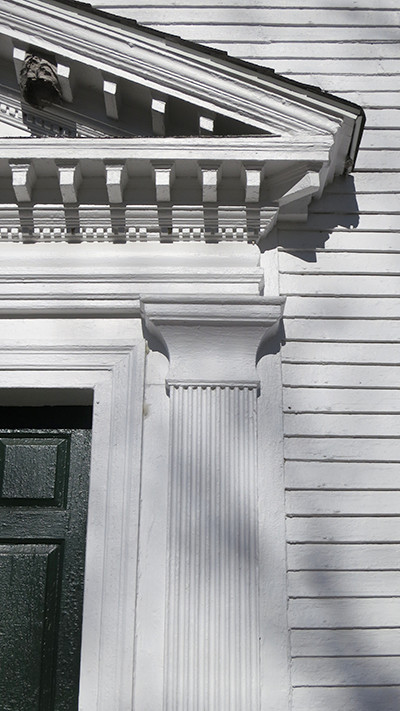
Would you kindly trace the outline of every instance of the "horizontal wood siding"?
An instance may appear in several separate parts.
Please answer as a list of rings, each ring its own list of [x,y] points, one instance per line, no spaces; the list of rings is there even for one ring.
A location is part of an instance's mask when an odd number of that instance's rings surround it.
[[[154,28],[200,42],[322,88],[364,106],[367,124],[354,174],[334,181],[321,200],[312,203],[308,223],[299,225],[282,224],[278,236],[281,292],[286,295],[285,344],[282,349],[285,423],[289,614],[292,631],[293,711],[398,711],[400,707],[400,208],[400,0],[276,0],[272,3],[260,0],[174,0],[96,0],[97,7],[124,14]]]
[[[294,78],[319,85],[365,106],[368,121],[354,175],[334,181],[321,200],[313,202],[306,225],[283,226],[279,235],[281,290],[287,297],[285,326],[286,344],[282,350],[284,391],[289,610],[293,663],[293,711],[312,711],[323,708],[333,711],[374,711],[400,708],[400,367],[400,280],[399,163],[400,133],[400,31],[394,25],[389,3],[357,3],[346,9],[347,27],[337,18],[340,11],[325,7],[324,21],[305,29],[311,50],[294,55],[285,54],[288,35],[279,38],[283,52],[275,69],[283,69],[291,55],[300,59],[284,70]],[[292,51],[305,46],[293,36]],[[364,9],[363,21],[356,27],[360,13],[355,11]],[[331,32],[336,34],[336,56]]]

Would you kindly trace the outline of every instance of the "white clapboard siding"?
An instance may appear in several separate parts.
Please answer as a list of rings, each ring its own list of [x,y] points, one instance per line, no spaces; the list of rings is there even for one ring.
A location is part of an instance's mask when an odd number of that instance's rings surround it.
[[[323,8],[318,8],[306,13],[299,7],[295,8],[277,3],[273,7],[263,3],[253,4],[249,2],[245,4],[237,4],[233,12],[231,5],[224,6],[220,4],[214,5],[210,11],[209,7],[201,7],[202,2],[192,6],[186,15],[188,24],[191,18],[192,25],[198,29],[202,22],[213,25],[220,24],[224,26],[226,36],[228,27],[233,24],[240,25],[243,33],[246,26],[259,24],[329,27],[358,27],[362,29],[367,26],[392,28],[400,24],[400,10],[375,10],[370,11],[363,8],[352,9],[338,8],[327,9],[325,3]],[[154,6],[142,5],[135,19],[148,25],[164,23],[178,24],[183,22],[184,9],[185,5],[170,5],[159,2],[155,13]],[[121,7],[121,3],[115,3],[114,7]],[[95,2],[96,7],[100,7],[100,3]],[[126,7],[131,3],[124,3]]]
[[[295,80],[316,86],[364,106],[367,122],[354,173],[331,182],[321,199],[311,201],[309,219],[304,223],[281,222],[278,229],[280,292],[288,296],[285,311],[285,342],[282,347],[286,493],[288,586],[294,685],[291,711],[400,711],[400,199],[400,0],[225,0],[152,0],[93,0],[96,7],[127,16],[163,32],[172,33],[282,73]]]
[[[307,252],[315,255],[316,259],[321,251],[328,252],[368,252],[377,253],[381,250],[385,252],[400,252],[400,233],[388,232],[345,230],[336,229],[328,236],[322,231],[302,230],[295,234],[286,230],[281,230],[279,235],[280,249]]]
[[[320,342],[294,341],[287,341],[282,348],[282,361],[285,363],[311,363],[326,364],[331,363],[364,364],[388,364],[397,365],[400,360],[400,344],[396,343],[375,343],[373,349],[366,349],[363,343]]]
[[[363,295],[372,296],[398,296],[400,292],[400,276],[383,275],[370,275],[366,276],[357,274],[351,275],[350,279],[348,275],[343,276],[339,274],[331,275],[327,274],[321,275],[316,272],[313,274],[280,274],[281,294],[292,294],[313,295],[317,296],[324,295],[353,295],[359,297]]]
[[[375,128],[370,130],[366,128],[362,141],[362,145],[364,149],[381,149],[394,148],[398,149],[400,146],[400,132],[399,128],[393,129],[386,128],[382,129]],[[400,41],[399,46],[400,48]]]
[[[359,627],[364,628],[395,627],[400,625],[400,598],[379,598],[357,598],[291,599],[289,603],[289,620],[293,628],[340,628]]]
[[[383,437],[400,437],[400,416],[379,414],[371,415],[362,415],[350,413],[342,414],[300,413],[302,414],[286,414],[284,420],[285,431],[286,435],[326,436]],[[398,475],[400,489],[400,468]]]
[[[328,711],[397,711],[400,707],[400,686],[386,686],[375,687],[368,685],[364,687],[357,686],[335,687],[298,687],[293,690],[292,711],[320,711],[324,708]]]
[[[371,78],[364,75],[350,74],[345,76],[329,75],[317,72],[307,75],[298,75],[298,80],[315,84],[313,85],[321,86],[325,89],[338,94],[354,93],[370,92],[371,94],[384,93],[389,97],[395,91],[399,88],[400,76],[395,74],[386,76],[382,74],[379,78],[379,82],[371,83]],[[370,28],[364,27],[362,34],[363,39],[375,39],[379,38],[380,34],[391,32],[389,28]],[[396,106],[395,97],[392,97],[391,106]],[[360,31],[358,27],[356,30],[348,30],[352,32],[355,31],[360,37]],[[394,32],[397,38],[397,28],[393,28]],[[296,78],[295,70],[292,74],[292,78]],[[293,69],[297,66],[294,62]]]
[[[248,22],[246,26],[251,26],[253,33],[251,43],[245,41],[242,23],[235,19],[242,17],[246,9],[237,7],[233,13],[231,8],[221,8],[218,16],[213,9],[211,15],[216,18],[214,23],[207,23],[210,13],[209,9],[197,9],[198,23],[191,25],[186,18],[182,21],[182,8],[168,9],[169,21],[155,22],[154,13],[151,21],[146,21],[146,25],[155,29],[198,41],[221,45],[237,43],[237,54],[244,56],[252,52],[259,44],[265,56],[277,57],[282,56],[292,57],[294,53],[302,53],[305,57],[323,56],[318,38],[319,27],[304,27],[300,35],[295,33],[296,27],[285,27],[279,37],[270,38],[268,42],[262,42],[267,24],[264,12],[259,7],[260,22]],[[387,27],[376,28],[371,26],[363,28],[360,51],[358,56],[355,41],[360,34],[360,27],[351,26],[343,28],[343,39],[341,43],[341,54],[346,57],[373,58],[373,45],[379,52],[383,48],[382,57],[399,57],[395,27],[388,31]],[[335,27],[326,28],[327,43],[327,56],[338,58],[338,43],[335,39]],[[223,15],[230,13],[230,23],[231,35],[227,35],[227,25],[223,21]],[[247,11],[247,19],[251,18],[252,13]],[[196,16],[192,9],[187,14]],[[140,15],[149,13],[149,8],[146,13],[140,10]]]
[[[348,491],[312,490],[302,491],[296,490],[286,492],[286,505],[288,514],[304,516],[338,515],[365,515],[369,516],[380,515],[389,515],[398,516],[400,512],[400,491]],[[358,444],[354,444],[355,449]]]
[[[344,318],[340,319],[325,319],[323,314],[323,319],[286,319],[285,324],[286,338],[290,340],[303,340],[357,342],[400,342],[400,321],[392,319],[380,320],[379,318],[359,319]],[[379,383],[375,383],[378,388]]]
[[[356,299],[337,296],[333,297],[322,297],[317,300],[315,297],[292,297],[288,298],[285,308],[285,318],[298,318],[304,317],[319,318],[323,312],[325,318],[339,318],[345,315],[349,318],[369,318],[373,315],[376,318],[400,318],[400,298],[394,298],[390,299],[373,297]],[[400,352],[398,348],[398,356]]]
[[[348,461],[395,461],[400,463],[400,438],[380,438],[365,438],[356,440],[352,437],[321,437],[317,438],[307,437],[287,437],[284,447],[285,458],[296,460],[316,460],[323,461],[327,460]]]
[[[367,274],[365,273],[396,275],[400,274],[400,254],[395,252],[367,254],[338,253],[326,251],[320,251],[315,255],[316,259],[312,262],[308,252],[299,251],[292,253],[279,251],[279,261],[282,272],[297,273],[342,273]],[[377,229],[375,222],[379,222],[379,216],[373,215],[364,215],[364,221],[370,220],[371,231]],[[315,228],[314,223],[319,222],[323,223],[324,215],[310,215],[311,227]],[[395,223],[399,222],[400,229],[400,215],[390,215]],[[350,233],[348,241],[352,239]],[[389,220],[389,214],[385,217]]]
[[[367,109],[366,113],[367,117],[367,124],[370,129],[379,128],[389,128],[398,129],[400,126],[400,109]]]
[[[373,213],[381,214],[382,206],[382,200],[385,200],[385,208],[387,212],[399,214],[400,210],[396,193],[388,192],[383,199],[382,193],[374,194],[358,192],[352,200],[347,200],[343,194],[335,195],[329,193],[320,200],[316,199],[311,202],[309,210],[309,214],[330,214],[334,215],[353,214],[357,214],[361,211],[368,214]],[[369,138],[371,142],[380,139],[383,141],[390,140],[390,136],[394,134],[397,141],[400,136],[400,131],[392,131],[388,130],[384,132],[370,131],[364,134],[365,139]],[[308,231],[309,227],[308,220],[304,228]],[[379,252],[379,245],[375,245],[375,249]]]
[[[369,363],[397,365],[400,361],[400,344],[394,343],[375,343],[373,348],[367,349],[363,343],[302,342],[293,342],[289,341],[282,347],[282,361],[288,363],[347,363],[352,364]],[[354,299],[352,307],[356,310],[358,302],[365,304],[370,299]],[[291,298],[287,299],[286,309],[290,308]],[[313,297],[312,302],[318,304],[318,300]]]
[[[93,0],[92,5],[98,8],[122,13],[125,9],[126,12],[133,12],[138,8],[145,7],[149,7],[149,2],[145,0]],[[181,3],[177,0],[163,0],[157,5],[167,7],[180,7],[183,11],[187,8],[194,7],[215,7],[213,0],[185,0]],[[284,3],[286,8],[307,8],[316,9],[326,6],[326,0],[288,0]],[[266,5],[265,0],[220,0],[219,6],[233,8],[237,6],[253,8],[256,7],[263,7]],[[365,9],[377,10],[377,5],[376,0],[351,0],[351,4],[350,9]],[[379,9],[383,8],[397,10],[398,6],[397,0],[384,0],[379,4]],[[349,12],[349,0],[335,0],[334,4],[330,7],[341,8]],[[282,4],[276,1],[269,3],[269,7],[279,8]],[[327,9],[329,12],[329,5]]]
[[[395,597],[400,596],[400,571],[313,571],[291,571],[288,575],[288,593],[290,597],[295,598],[300,597],[304,598],[349,597]],[[400,637],[399,640],[399,648],[397,653],[400,654]]]
[[[332,365],[306,364],[285,364],[283,366],[283,381],[285,385],[294,386],[316,386],[377,388],[398,388],[400,384],[397,379],[398,375],[398,366],[384,365],[369,365],[365,364],[359,365],[337,364]]]
[[[298,388],[284,387],[283,392],[283,403],[285,412],[328,412],[369,413],[400,413],[400,390],[359,389],[349,388]]]
[[[400,543],[392,543],[375,544],[371,543],[350,544],[336,543],[290,543],[287,548],[288,562],[288,571],[321,570],[350,571],[367,570],[387,570],[398,571],[400,567]]]
[[[357,172],[344,176],[338,177],[326,187],[324,194],[321,200],[329,199],[328,196],[338,194],[343,196],[347,196],[349,191],[355,190],[357,200],[366,193],[375,196],[376,194],[385,193],[391,194],[400,191],[400,171],[394,172],[386,172],[381,175],[378,184],[374,173],[363,173]],[[385,117],[400,114],[400,109],[395,109],[391,110],[385,109],[378,109],[374,110],[370,109],[367,113],[369,117],[371,113],[376,116],[380,116],[383,122]],[[400,117],[396,125],[400,127]],[[400,90],[400,78],[399,80],[399,92]]]
[[[281,294],[287,295],[335,296],[342,286],[339,296],[354,296],[358,297],[383,296],[398,296],[400,285],[400,276],[387,274],[372,275],[356,274],[349,275],[318,273],[307,274],[292,272],[294,273],[280,273]],[[321,313],[322,319],[325,314]]]
[[[292,679],[294,686],[304,686],[308,685],[323,686],[333,685],[346,686],[373,684],[374,685],[393,685],[399,682],[400,674],[400,656],[386,657],[366,657],[358,658],[342,656],[336,659],[334,664],[330,658],[294,658],[292,666]]]
[[[285,470],[285,480],[287,489],[306,490],[310,489],[317,490],[367,490],[371,492],[382,490],[400,490],[400,468],[397,463],[389,462],[380,463],[362,462],[306,462],[288,461]],[[350,414],[345,416],[323,415],[313,413],[309,415],[299,415],[294,417],[324,419],[335,417],[345,418],[348,420],[357,419],[361,416]],[[386,416],[379,414],[374,419],[386,418]],[[371,416],[361,415],[362,419]],[[399,421],[399,415],[393,419]],[[290,419],[292,415],[285,416]]]
[[[342,98],[352,101],[356,99],[361,106],[365,109],[372,108],[398,108],[400,105],[400,98],[393,97],[393,93],[386,91],[367,91],[361,92],[356,89],[353,91],[342,91],[339,89],[333,92],[342,96]],[[301,75],[292,75],[290,78],[306,83],[308,74]],[[376,77],[369,75],[365,75],[364,79],[369,82],[371,87],[375,86]],[[320,87],[328,90],[327,83],[322,81],[318,83]],[[390,171],[394,169],[396,165],[392,164],[387,166],[383,169]],[[360,171],[360,166],[357,159],[357,171]],[[329,75],[325,76],[329,79]],[[368,168],[363,169],[368,171]],[[344,79],[346,77],[342,75]]]
[[[374,49],[384,58],[393,61],[400,58],[399,48],[394,28],[388,40],[381,37],[381,41],[372,41],[368,36],[356,45],[354,41],[359,29],[355,27],[345,29],[345,41],[340,44],[340,55],[338,43],[335,39],[335,31],[333,27],[327,33],[328,41],[323,45],[317,41],[317,35],[318,27],[314,32],[308,27],[301,35],[302,41],[295,42],[295,29],[288,37],[283,37],[281,41],[273,40],[265,42],[266,23],[252,23],[252,43],[244,42],[243,31],[243,26],[234,22],[229,25],[231,35],[227,38],[226,25],[219,23],[208,25],[204,22],[195,26],[178,22],[171,23],[145,23],[155,29],[175,34],[186,39],[198,41],[226,51],[230,54],[234,52],[244,58],[258,58],[272,62],[276,66],[277,58],[293,59],[294,52],[310,59],[328,59],[337,62],[339,56],[343,59],[376,61],[374,55]],[[326,47],[326,57],[323,53],[323,47]],[[382,28],[381,35],[383,35],[386,28]],[[374,30],[368,34],[373,35]]]
[[[377,0],[353,0],[349,6],[349,0],[335,0],[334,4],[327,6],[327,0],[287,0],[284,8],[303,8],[312,10],[326,8],[327,15],[332,8],[341,9],[347,12],[351,10],[398,10],[398,3],[394,0],[385,0],[377,7]],[[113,12],[126,15],[138,12],[141,8],[155,6],[155,1],[151,4],[143,0],[93,0],[92,5],[108,12]],[[208,9],[216,7],[212,0],[185,0],[181,3],[177,0],[163,0],[157,4],[165,8],[180,7],[186,15],[192,7]],[[249,9],[266,6],[265,0],[220,0],[219,6],[233,9],[237,7],[248,7]],[[277,0],[268,4],[268,8],[280,8],[283,4]]]
[[[362,75],[371,75],[376,67],[376,60],[372,59],[365,59],[355,60],[351,58],[347,59],[342,57],[334,60],[329,58],[325,60],[321,59],[317,60],[319,65],[319,71],[328,73],[331,71],[338,75],[345,75],[352,71]],[[270,58],[265,59],[255,51],[244,56],[239,50],[239,54],[246,60],[265,67],[274,69],[279,73],[284,74],[291,78],[291,73],[293,69],[293,58],[281,59],[279,58],[271,60]],[[380,59],[381,72],[389,74],[392,73],[398,73],[400,69],[400,59]],[[307,58],[305,59],[296,59],[296,72],[308,75],[317,61],[313,58]],[[235,45],[225,45],[223,49],[233,56],[233,49]],[[216,43],[207,43],[219,50],[223,48]],[[168,31],[173,32],[173,25],[170,25]],[[358,163],[356,168],[361,169]],[[163,29],[167,30],[167,26]]]
[[[392,150],[376,149],[361,149],[357,161],[357,168],[360,170],[373,170],[378,171],[392,170],[393,164],[394,166],[399,159],[400,150],[396,148]],[[395,230],[397,225],[392,225]]]
[[[400,655],[400,628],[386,629],[362,629],[348,630],[344,629],[336,630],[293,630],[291,635],[292,649],[293,656],[304,657],[310,657],[321,656],[326,657],[349,656],[385,656]]]
[[[369,543],[384,543],[391,542],[400,543],[400,516],[344,516],[336,515],[334,516],[309,516],[303,517],[297,516],[287,517],[287,531],[288,541],[309,543],[313,542],[358,543],[362,544]]]

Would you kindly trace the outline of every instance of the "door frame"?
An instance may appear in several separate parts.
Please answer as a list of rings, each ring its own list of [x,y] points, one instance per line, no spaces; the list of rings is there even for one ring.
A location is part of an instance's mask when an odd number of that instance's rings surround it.
[[[39,319],[29,320],[4,320],[0,350],[0,388],[8,390],[22,389],[65,389],[79,391],[89,389],[93,391],[93,423],[86,552],[79,703],[79,711],[105,711],[110,708],[121,711],[132,707],[133,689],[137,556],[142,434],[145,343],[138,319],[109,321],[105,338],[104,321]],[[21,337],[29,345],[21,346]]]

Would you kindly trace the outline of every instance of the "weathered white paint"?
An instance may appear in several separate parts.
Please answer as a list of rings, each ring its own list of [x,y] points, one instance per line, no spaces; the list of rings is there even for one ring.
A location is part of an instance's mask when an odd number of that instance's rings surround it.
[[[293,711],[319,711],[322,707],[327,708],[331,711],[340,711],[345,708],[348,711],[364,711],[369,706],[373,709],[385,709],[385,711],[397,711],[400,703],[400,690],[398,686],[382,686],[378,687],[370,686],[363,688],[359,686],[355,687],[307,687],[295,688],[293,694]]]
[[[328,593],[333,597],[390,597],[394,589],[399,588],[400,578],[400,571],[323,571],[317,570],[315,571],[300,571],[288,573],[288,589],[290,595],[313,598],[325,597]],[[400,635],[400,629],[395,631]],[[349,650],[347,654],[352,654]]]
[[[276,332],[283,304],[280,298],[244,297],[166,297],[148,296],[142,298],[142,311],[147,328],[167,345],[170,363],[167,383],[171,399],[167,566],[165,607],[165,643],[163,708],[170,710],[191,708],[257,710],[260,704],[260,642],[268,631],[265,618],[260,616],[258,563],[259,547],[257,492],[257,401],[258,381],[255,367],[255,355],[261,339]],[[229,361],[223,356],[223,343],[229,349]],[[284,708],[285,699],[279,699],[280,707]]]
[[[400,553],[400,547],[399,543],[377,544],[369,543],[361,545],[355,545],[343,543],[315,543],[305,544],[296,543],[288,545],[287,551],[288,555],[288,570],[346,570],[350,571],[357,570],[398,570],[398,557]]]
[[[26,388],[41,389],[45,388],[81,390],[85,389],[93,391],[93,434],[89,501],[82,642],[80,699],[80,709],[124,709],[132,707],[132,687],[130,680],[133,668],[135,621],[135,606],[130,591],[136,588],[136,551],[138,531],[144,361],[144,342],[138,320],[124,321],[91,321],[31,319],[26,321],[7,320],[2,326],[0,384],[3,400],[6,393]]]
[[[290,503],[306,515],[288,519],[288,567],[300,573],[290,577],[290,594],[295,598],[305,594],[311,598],[291,603],[292,634],[296,686],[293,692],[293,711],[334,711],[399,710],[398,661],[398,574],[400,549],[397,417],[400,412],[398,377],[400,264],[399,259],[399,120],[400,61],[398,49],[399,0],[289,0],[271,5],[262,0],[221,0],[216,8],[214,0],[157,0],[150,8],[144,0],[95,0],[94,5],[182,37],[207,44],[285,73],[292,78],[333,91],[367,108],[367,130],[353,177],[335,180],[322,200],[313,202],[308,224],[283,226],[276,239],[283,249],[299,251],[294,255],[273,250],[262,257],[268,285],[273,279],[268,271],[277,256],[281,269],[279,292],[287,295],[286,344],[282,349],[285,383],[283,394],[290,457],[285,471]],[[164,574],[163,537],[166,515],[166,440],[162,425],[165,358],[150,358],[148,393],[150,412],[144,424],[148,480],[144,480],[142,539],[139,561],[143,586],[138,601],[139,627],[136,706],[140,711],[161,708],[162,670],[156,662],[150,682],[145,672],[152,660],[161,659],[164,587],[158,583]],[[258,364],[263,387],[260,402],[260,504],[262,551],[260,566],[262,584],[267,591],[262,600],[267,620],[269,590],[274,603],[268,613],[275,623],[273,636],[264,635],[262,664],[262,710],[284,708],[285,673],[282,669],[286,620],[281,571],[283,529],[279,514],[282,504],[279,355],[269,354]],[[161,455],[156,455],[150,443],[152,431],[158,432]],[[326,598],[354,593],[354,598],[314,600],[315,593],[325,592]],[[159,519],[152,512],[152,499],[161,501]],[[365,577],[363,569],[377,571],[373,578]],[[318,578],[321,569],[329,570],[329,577]],[[157,578],[149,560],[161,571]],[[245,278],[236,276],[235,289]],[[317,491],[326,488],[324,500]],[[380,570],[390,573],[383,580]],[[358,599],[368,593],[372,599]]]
[[[322,630],[293,630],[291,635],[292,643],[292,649],[294,656],[304,657],[321,655],[325,657],[337,657],[338,653],[350,656],[367,656],[372,654],[396,656],[400,655],[400,628],[380,628],[382,629]],[[377,576],[383,574],[377,572]],[[376,589],[373,594],[377,593]]]

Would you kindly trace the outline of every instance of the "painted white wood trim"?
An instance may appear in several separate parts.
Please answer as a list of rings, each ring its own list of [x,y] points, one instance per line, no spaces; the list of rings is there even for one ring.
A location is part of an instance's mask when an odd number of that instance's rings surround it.
[[[103,81],[103,91],[105,107],[106,115],[110,118],[114,120],[118,120],[119,116],[118,105],[118,86],[116,81],[113,81],[106,77]]]
[[[71,103],[73,100],[73,93],[71,75],[71,66],[64,63],[57,62],[57,75],[61,90],[63,98],[66,102]]]
[[[57,338],[51,337],[52,329],[42,321],[34,328],[42,332],[42,340],[36,334],[36,345],[22,348],[12,344],[13,336],[3,339],[1,351],[0,388],[65,388],[94,390],[94,410],[85,578],[79,711],[107,711],[111,708],[121,711],[133,708],[132,691],[134,645],[138,514],[141,448],[144,341],[136,338],[129,344],[113,346],[111,340],[102,350],[97,347],[57,344]],[[63,333],[64,339],[73,340],[71,330],[82,330],[70,321],[66,327],[54,328],[54,333]]]
[[[34,245],[2,244],[0,252],[0,314],[4,316],[28,316],[37,315],[68,316],[140,316],[140,294],[157,292],[161,294],[204,293],[233,293],[257,296],[263,287],[263,271],[259,265],[259,252],[255,245],[228,243],[208,245],[197,243],[167,245],[138,243],[124,245],[100,244],[38,244]]]
[[[123,203],[123,194],[128,178],[126,164],[109,164],[105,163],[106,177],[106,185],[108,197],[111,204]]]
[[[78,202],[78,193],[80,185],[82,181],[82,176],[80,166],[76,164],[57,162],[59,185],[62,198],[64,204],[72,204]]]
[[[135,156],[135,160],[172,161],[179,159],[212,161],[228,159],[233,160],[263,161],[298,160],[324,162],[328,160],[333,141],[332,136],[305,133],[298,136],[282,137],[250,136],[216,137],[217,136],[178,138],[172,137],[140,138],[142,137],[110,138],[105,139],[94,137],[77,139],[61,137],[19,138],[17,142],[10,143],[9,139],[0,138],[0,153],[3,159],[15,160],[48,159],[50,155],[55,160],[66,160],[99,159],[106,162],[111,160],[124,161]]]
[[[258,346],[263,337],[271,337],[277,330],[283,311],[285,299],[281,297],[271,297],[227,295],[214,296],[181,294],[173,296],[149,295],[141,297],[141,311],[145,324],[150,331],[167,343],[170,365],[168,378],[176,383],[233,384],[258,384],[255,359]]]
[[[175,385],[170,389],[171,409],[168,574],[166,605],[165,678],[164,711],[185,711],[196,708],[203,708],[209,711],[259,711],[259,635],[257,486],[256,436],[256,387],[185,386]]]
[[[138,711],[148,711],[161,710],[163,706],[165,609],[167,558],[169,452],[170,429],[169,422],[169,399],[166,394],[165,383],[168,367],[167,358],[159,352],[149,351],[146,357],[146,374],[145,397],[143,412],[143,436],[141,497],[139,539],[136,644],[136,656],[134,687],[134,708]]]
[[[351,107],[341,104],[340,100],[314,93],[308,87],[302,91],[286,84],[282,78],[261,75],[255,70],[229,65],[228,61],[200,53],[181,45],[174,46],[171,39],[147,34],[145,28],[122,27],[109,20],[82,13],[73,12],[70,8],[56,7],[42,0],[32,0],[28,8],[21,0],[4,0],[4,7],[0,8],[0,26],[5,26],[6,34],[22,42],[26,41],[26,22],[37,31],[36,42],[45,49],[88,64],[103,72],[114,73],[129,80],[146,85],[155,90],[168,93],[212,111],[218,111],[268,130],[293,133],[313,128],[318,131],[335,133],[342,122],[352,124],[357,114]],[[34,35],[31,28],[30,42]],[[13,21],[10,28],[10,15]]]
[[[23,203],[31,201],[32,190],[36,180],[36,175],[34,167],[31,162],[25,163],[20,162],[12,163],[11,161],[10,165],[12,176],[12,184],[17,201]]]
[[[165,122],[167,106],[167,95],[156,92],[151,92],[151,103],[152,125],[154,135],[163,137],[165,134]]]
[[[267,559],[277,571],[278,580],[273,585],[273,606],[266,610],[265,603],[272,569],[263,572],[267,591],[262,594],[263,613],[259,622],[258,545],[259,525],[257,499],[256,409],[258,382],[255,361],[257,348],[263,336],[275,334],[284,302],[280,297],[200,297],[178,295],[174,298],[155,296],[142,297],[141,308],[146,327],[162,341],[168,350],[170,365],[168,382],[171,401],[167,577],[164,699],[163,711],[200,707],[212,710],[260,709],[259,688],[260,640],[264,646],[262,661],[274,669],[268,680],[273,686],[264,697],[262,711],[284,711],[288,701],[288,682],[285,557]],[[282,535],[275,546],[284,550],[282,460],[281,435],[271,464],[279,462],[274,491],[273,505],[280,503],[267,536],[279,527]],[[276,659],[279,666],[278,684],[274,678],[275,642],[279,651]],[[267,528],[263,512],[262,532],[264,537]]]
[[[261,711],[289,711],[291,706],[290,651],[290,635],[287,612],[287,581],[285,511],[285,491],[283,446],[284,436],[282,410],[282,383],[280,353],[269,352],[258,362],[258,371],[262,385],[258,405],[258,472],[259,540],[260,556],[259,561],[260,618],[261,622],[260,636],[261,698]]]

